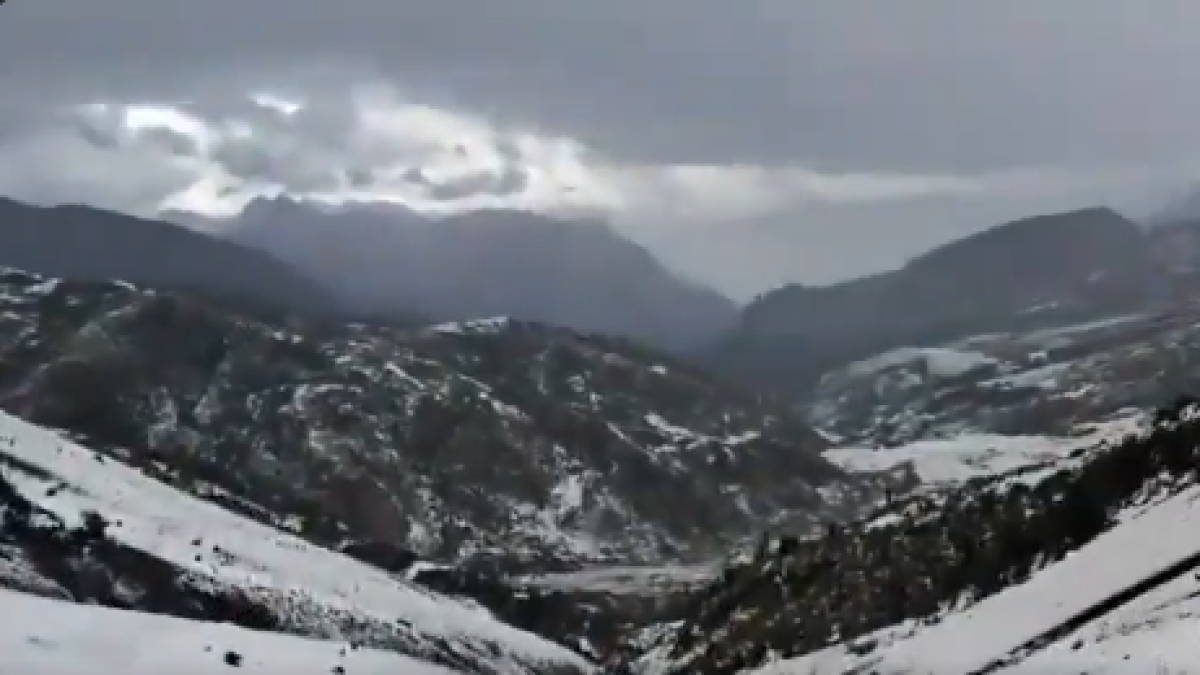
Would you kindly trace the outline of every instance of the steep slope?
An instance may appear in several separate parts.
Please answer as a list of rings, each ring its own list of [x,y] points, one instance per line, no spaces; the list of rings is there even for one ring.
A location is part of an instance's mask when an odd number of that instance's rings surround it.
[[[810,539],[784,538],[764,543],[751,561],[728,568],[701,596],[695,609],[642,662],[644,672],[729,674],[784,659],[760,672],[781,674],[984,672],[1043,672],[1025,664],[1058,665],[1050,656],[1091,651],[1067,663],[1075,665],[1110,647],[1104,628],[1120,625],[1144,636],[1141,651],[1126,639],[1128,665],[1145,669],[1165,656],[1148,650],[1151,619],[1186,621],[1186,578],[1200,561],[1200,540],[1194,536],[1200,459],[1200,409],[1184,399],[1173,409],[1160,414],[1154,426],[1124,440],[1072,451],[1059,460],[971,480],[959,488],[898,500],[866,519]],[[1159,605],[1143,598],[1157,593]]]
[[[572,223],[512,210],[486,210],[435,219],[400,207],[362,206],[329,211],[286,199],[253,201],[236,220],[220,225],[233,241],[262,249],[315,276],[359,311],[382,317],[398,308],[411,308],[439,320],[457,320],[499,315],[627,336],[678,350],[706,343],[735,324],[737,309],[733,302],[672,274],[647,251],[601,223]]]
[[[1138,225],[1108,209],[1095,208],[1015,221],[945,245],[913,260],[899,270],[823,288],[789,286],[767,294],[744,308],[738,329],[710,357],[719,367],[748,381],[803,394],[824,370],[906,344],[934,344],[977,333],[1042,327],[1141,309],[1169,296],[1169,285],[1158,268],[1153,248]]]
[[[160,221],[147,220],[84,206],[35,207],[0,197],[0,265],[30,270],[47,275],[95,281],[118,278],[155,287],[200,293],[216,299],[318,316],[336,314],[335,297],[317,282],[268,254]]]
[[[590,669],[586,660],[537,637],[502,624],[480,608],[428,592],[402,580],[174,489],[142,472],[0,412],[0,586],[66,602],[86,603],[200,620],[231,623],[247,628],[326,640],[343,640],[343,645],[289,642],[304,653],[324,652],[329,659],[349,643],[406,655],[410,660],[365,654],[363,658],[399,667],[414,660],[445,667],[431,670],[498,675],[512,673],[582,673]],[[74,624],[29,626],[43,634],[42,649],[28,656],[42,660],[64,657],[80,647],[78,617]],[[160,624],[195,649],[205,635],[248,642],[246,633],[214,626],[165,621]],[[61,618],[80,614],[2,593],[0,607],[34,606]],[[118,624],[149,626],[147,618],[117,618]],[[261,637],[256,642],[287,645],[284,639]],[[327,669],[336,664],[309,664]],[[128,648],[130,637],[118,641]],[[119,655],[122,645],[109,647]],[[269,655],[251,654],[255,661]]]
[[[621,340],[501,319],[407,331],[358,325],[316,329],[279,324],[181,296],[138,290],[127,285],[57,282],[12,270],[0,276],[0,392],[8,409],[39,423],[68,430],[90,444],[198,494],[225,491],[236,508],[330,546],[377,540],[445,561],[490,560],[539,569],[568,568],[587,562],[706,559],[764,526],[805,527],[849,514],[872,497],[869,481],[848,476],[818,455],[825,445],[803,419],[803,411],[762,396],[741,393],[679,362]]]

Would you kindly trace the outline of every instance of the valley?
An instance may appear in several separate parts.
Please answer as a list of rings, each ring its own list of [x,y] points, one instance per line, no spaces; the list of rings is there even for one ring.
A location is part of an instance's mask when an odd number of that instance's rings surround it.
[[[119,280],[60,278],[11,267],[0,272],[0,586],[0,606],[43,618],[7,642],[16,662],[37,672],[70,674],[84,658],[103,658],[137,675],[172,659],[200,674],[236,667],[255,672],[710,675],[1031,673],[1058,668],[1117,674],[1122,664],[1188,672],[1190,652],[1174,646],[1189,624],[1200,543],[1189,535],[1200,467],[1200,413],[1189,397],[1200,374],[1200,306],[1185,298],[1099,305],[1025,321],[986,322],[926,341],[881,342],[881,350],[826,366],[804,397],[793,397],[633,339],[508,317],[405,323],[353,322],[173,287]],[[162,631],[173,649],[132,637]]]

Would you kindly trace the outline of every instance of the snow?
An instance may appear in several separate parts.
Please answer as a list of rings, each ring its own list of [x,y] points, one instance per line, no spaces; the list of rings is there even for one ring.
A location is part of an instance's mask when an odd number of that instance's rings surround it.
[[[961,612],[949,614],[933,625],[904,624],[871,635],[880,645],[866,656],[854,656],[842,645],[768,665],[753,671],[754,675],[838,675],[859,667],[883,675],[907,673],[972,673],[1016,651],[1031,640],[1064,623],[1103,600],[1200,552],[1200,489],[1192,488],[1151,508],[1121,519],[1118,525],[1078,551],[1036,573],[1030,580],[982,601]],[[1165,634],[1138,633],[1133,627],[1155,623],[1146,614],[1163,611],[1163,596],[1180,596],[1182,578],[1157,589],[1158,601],[1149,593],[1075,632],[1077,636],[1068,638],[1001,671],[1010,675],[1032,675],[1045,672],[1081,672],[1081,663],[1102,664],[1106,670],[1085,670],[1090,673],[1200,672],[1200,650],[1194,636],[1200,625],[1200,615],[1175,608],[1175,620]],[[1150,666],[1156,659],[1172,670],[1156,670]],[[1093,644],[1072,649],[1082,639],[1089,638]],[[1168,638],[1190,634],[1178,644]],[[1107,644],[1101,637],[1117,633]],[[1120,653],[1119,661],[1104,658]]]
[[[510,321],[508,317],[502,316],[464,321],[443,323],[432,326],[427,329],[433,332],[445,334],[486,333],[496,333],[502,331],[509,325]]]
[[[722,568],[719,562],[688,565],[645,566],[608,566],[569,572],[534,575],[521,578],[521,582],[526,585],[559,590],[579,590],[626,594],[649,593],[671,587],[696,587],[711,582],[719,573]]]
[[[905,347],[886,352],[870,358],[852,363],[845,367],[842,372],[852,377],[866,377],[887,369],[923,360],[925,367],[930,375],[936,378],[951,378],[960,376],[977,368],[996,363],[996,359],[982,352],[940,347]]]
[[[1200,628],[1200,582],[1190,573],[1142,596],[1113,612],[1084,626],[1026,661],[998,672],[1009,675],[1029,675],[1056,670],[1063,672],[1086,672],[1092,675],[1140,675],[1147,672],[1176,674],[1200,672],[1200,642],[1195,637]]]
[[[890,470],[908,462],[924,483],[935,485],[955,485],[976,477],[989,476],[1032,465],[1059,461],[1078,449],[1091,447],[1104,440],[1118,440],[1138,430],[1143,421],[1141,417],[1132,415],[1105,422],[1089,424],[1078,428],[1079,434],[1063,437],[1041,436],[1010,436],[990,434],[966,434],[948,439],[922,440],[894,448],[850,447],[829,449],[823,454],[828,460],[852,472],[874,472]]]
[[[978,386],[983,387],[1013,389],[1038,388],[1045,389],[1053,389],[1059,386],[1058,378],[1067,373],[1076,364],[1069,362],[1050,364],[1022,372],[997,377],[980,382]]]
[[[1147,314],[1138,313],[1117,316],[1084,323],[1040,330],[1030,332],[1020,337],[1019,341],[1024,343],[1043,344],[1054,346],[1064,346],[1071,343],[1068,339],[1064,344],[1061,341],[1079,333],[1084,333],[1116,327],[1132,322],[1147,319]]]
[[[0,616],[7,617],[4,630],[0,631],[0,675],[81,675],[94,672],[127,675],[228,675],[231,671],[257,675],[329,675],[337,665],[353,675],[452,675],[453,671],[393,653],[361,648],[353,649],[344,643],[304,639],[286,635],[247,630],[230,624],[209,623],[57,601],[0,589]],[[241,656],[240,668],[235,669],[225,663],[227,652]]]
[[[982,668],[991,661],[1016,649],[1045,630],[1063,622],[1100,600],[1161,570],[1200,550],[1200,531],[1196,526],[1200,510],[1196,500],[1200,493],[1193,490],[1181,494],[1133,521],[1107,532],[1083,550],[1038,573],[1028,582],[985,600],[964,612],[950,616],[890,651],[883,660],[888,668],[902,670],[935,665],[966,673]]]
[[[69,522],[79,522],[81,513],[89,509],[103,514],[112,523],[107,531],[112,539],[219,582],[243,588],[270,588],[308,597],[328,607],[337,608],[390,623],[403,618],[423,636],[441,637],[452,643],[497,643],[508,650],[501,661],[518,654],[523,661],[570,664],[587,671],[588,665],[581,657],[542,638],[501,623],[483,609],[421,589],[343,555],[313,545],[291,535],[257,523],[172,488],[110,458],[104,458],[49,431],[0,413],[0,453],[52,474],[73,489],[47,490],[48,484],[37,477],[6,468],[5,475],[25,497]]]

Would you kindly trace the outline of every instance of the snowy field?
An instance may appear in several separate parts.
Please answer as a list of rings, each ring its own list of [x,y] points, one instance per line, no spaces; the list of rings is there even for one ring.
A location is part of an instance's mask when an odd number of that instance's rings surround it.
[[[560,573],[547,574],[522,577],[520,583],[531,586],[559,590],[578,590],[622,594],[646,594],[678,588],[692,588],[704,585],[716,577],[722,569],[720,562],[710,564],[662,566],[615,566]]]
[[[5,622],[0,632],[0,675],[88,675],[92,673],[120,675],[227,675],[233,671],[250,675],[327,675],[335,672],[356,675],[452,675],[453,671],[392,653],[366,649],[353,649],[345,643],[309,640],[279,634],[251,631],[228,624],[209,623],[61,602],[0,589],[0,613]]]
[[[220,585],[239,588],[256,597],[260,588],[283,592],[274,596],[304,599],[304,604],[377,620],[385,625],[408,625],[413,643],[442,644],[457,653],[486,659],[501,672],[526,673],[528,664],[552,664],[575,667],[587,673],[592,667],[581,657],[540,637],[503,624],[475,605],[440,596],[337,553],[310,544],[298,538],[254,522],[176,490],[114,460],[67,441],[53,433],[0,412],[0,460],[6,456],[52,475],[52,481],[8,466],[0,469],[23,496],[70,523],[80,523],[83,511],[94,510],[109,519],[108,537]],[[330,626],[325,637],[338,636],[337,626]],[[0,674],[10,664],[0,656]],[[20,673],[58,671],[12,670]]]
[[[972,478],[997,475],[1025,467],[1043,465],[1054,467],[1077,450],[1092,447],[1104,441],[1115,442],[1142,429],[1146,421],[1144,416],[1132,415],[1111,421],[1080,426],[1078,435],[1062,437],[1038,436],[1008,436],[989,434],[967,434],[949,439],[924,440],[893,448],[852,447],[827,449],[824,454],[827,459],[851,472],[875,472],[888,470],[909,462],[921,481],[932,487],[949,487],[960,484]]]

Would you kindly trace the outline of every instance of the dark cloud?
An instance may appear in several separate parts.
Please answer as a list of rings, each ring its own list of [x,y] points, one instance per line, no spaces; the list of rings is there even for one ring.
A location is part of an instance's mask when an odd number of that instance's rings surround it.
[[[790,178],[775,185],[801,193],[783,208],[754,213],[684,232],[660,227],[679,212],[660,209],[631,227],[682,267],[742,292],[780,277],[827,278],[860,270],[862,260],[898,262],[899,251],[1003,218],[1088,199],[1125,200],[1131,187],[1111,176],[1131,174],[1138,189],[1189,175],[1200,155],[1200,89],[1192,83],[1191,66],[1200,56],[1200,5],[1190,0],[1077,0],[974,3],[957,0],[913,0],[862,6],[842,0],[675,0],[635,1],[488,0],[289,2],[253,0],[170,3],[147,0],[14,0],[0,11],[0,120],[25,120],[54,103],[121,99],[167,101],[192,107],[207,119],[247,119],[260,133],[254,140],[224,140],[208,152],[232,174],[286,176],[294,185],[377,183],[381,159],[402,153],[394,138],[362,143],[345,92],[357,82],[390,82],[406,100],[482,116],[493,123],[573,138],[613,159],[639,166],[688,164],[808,167],[824,176],[893,174],[958,178],[980,187],[974,193],[872,205],[811,204],[804,190],[829,196],[829,185]],[[509,160],[504,170],[437,182],[434,198],[452,198],[481,189],[505,194],[528,187],[531,168]],[[246,93],[265,84],[308,95],[306,109],[290,116],[248,101]],[[158,132],[147,142],[169,153],[196,154],[179,135]],[[1000,174],[1043,175],[1062,184],[1012,190]],[[84,131],[95,149],[118,142],[119,132],[94,121]],[[732,249],[770,262],[730,262],[715,272],[707,262]],[[861,245],[865,237],[877,254],[855,256],[833,246]],[[743,189],[744,201],[769,193]],[[126,188],[143,199],[154,190]],[[303,136],[303,150],[285,140]]]
[[[338,2],[253,0],[165,3],[148,0],[57,0],[11,3],[0,26],[0,64],[9,75],[70,77],[102,87],[167,85],[181,73],[210,73],[214,78],[260,68],[284,71],[298,63],[361,61],[428,95],[532,118],[624,151],[715,161],[742,158],[809,159],[835,165],[870,164],[924,170],[1155,157],[1179,151],[1180,138],[1200,107],[1200,91],[1192,85],[1188,66],[1200,53],[1192,28],[1200,18],[1200,6],[1188,0],[1131,3],[1120,0],[1063,0],[1052,5],[1028,0],[986,4],[933,0],[878,4],[868,11],[834,0],[798,3],[785,0],[680,0],[591,2],[450,0],[403,2],[348,0]]]

